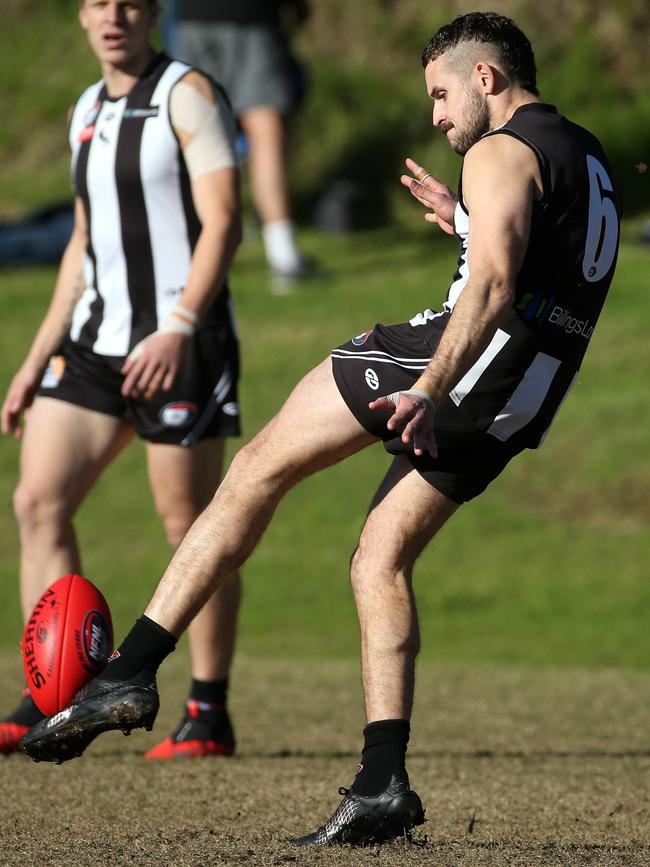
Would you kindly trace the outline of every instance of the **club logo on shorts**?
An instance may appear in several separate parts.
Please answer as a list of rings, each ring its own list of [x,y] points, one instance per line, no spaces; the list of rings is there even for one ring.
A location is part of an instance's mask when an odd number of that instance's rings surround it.
[[[352,340],[353,345],[360,346],[364,344],[373,332],[373,328],[368,330],[355,336]]]
[[[46,388],[56,388],[59,384],[65,370],[65,358],[62,356],[52,356],[50,359],[46,370],[41,381],[41,387]]]
[[[192,422],[198,413],[198,408],[196,404],[188,402],[178,402],[165,405],[160,411],[159,418],[163,425],[172,428],[178,428],[186,426]]]
[[[367,384],[371,389],[375,391],[379,389],[379,378],[376,372],[372,368],[368,368],[365,372],[365,380]]]

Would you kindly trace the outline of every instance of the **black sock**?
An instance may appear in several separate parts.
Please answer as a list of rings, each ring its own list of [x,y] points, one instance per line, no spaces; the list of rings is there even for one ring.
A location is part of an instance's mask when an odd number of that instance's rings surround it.
[[[110,660],[102,675],[102,679],[113,680],[129,680],[141,671],[146,670],[155,673],[162,662],[175,648],[178,639],[146,615],[142,615],[135,623],[133,627],[118,649]]]
[[[202,704],[214,706],[219,709],[225,708],[227,700],[227,694],[229,682],[228,678],[215,681],[205,681],[194,679],[192,681],[189,699]]]
[[[393,775],[405,774],[405,757],[410,731],[410,724],[408,720],[393,719],[371,722],[364,730],[364,746],[359,769],[351,790],[360,795],[375,795],[386,789]]]
[[[45,718],[45,714],[42,713],[35,704],[28,691],[27,694],[23,694],[23,698],[18,708],[7,717],[5,721],[14,723],[18,725],[22,725],[32,727],[41,720]]]

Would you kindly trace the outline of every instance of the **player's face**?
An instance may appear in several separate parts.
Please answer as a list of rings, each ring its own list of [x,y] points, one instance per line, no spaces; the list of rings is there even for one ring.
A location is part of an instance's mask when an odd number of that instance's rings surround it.
[[[454,72],[446,68],[443,55],[429,63],[425,69],[425,79],[428,93],[434,102],[433,117],[433,125],[439,128],[445,136],[449,145],[456,153],[464,155],[481,136],[490,130],[491,119],[487,100],[470,78],[464,81]]]
[[[87,34],[92,50],[101,62],[120,68],[128,68],[130,64],[136,62],[148,49],[150,32],[156,20],[156,6],[146,0],[84,0],[81,6],[79,15],[81,24]]]

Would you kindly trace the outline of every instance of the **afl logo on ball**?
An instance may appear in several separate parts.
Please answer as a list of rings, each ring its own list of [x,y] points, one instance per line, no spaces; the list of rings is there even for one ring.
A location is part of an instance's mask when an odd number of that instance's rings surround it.
[[[192,422],[198,413],[198,408],[195,404],[187,402],[179,402],[165,405],[160,412],[160,420],[166,427],[177,428],[186,426]]]
[[[108,654],[109,635],[106,622],[103,616],[99,611],[92,610],[87,613],[83,623],[82,634],[83,652],[86,660],[92,668],[97,668],[103,665]]]
[[[373,369],[369,368],[365,372],[365,380],[367,384],[371,389],[375,391],[379,389],[379,379],[377,373]]]

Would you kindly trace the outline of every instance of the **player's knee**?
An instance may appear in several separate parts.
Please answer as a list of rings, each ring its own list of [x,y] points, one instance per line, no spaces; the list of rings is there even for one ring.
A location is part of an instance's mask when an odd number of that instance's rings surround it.
[[[181,543],[187,532],[191,526],[193,522],[177,516],[161,516],[166,539],[169,546],[175,551]]]
[[[200,510],[192,509],[191,505],[182,499],[178,500],[168,500],[161,502],[159,498],[156,503],[156,510],[161,521],[167,542],[173,551],[177,548],[192,525]]]
[[[273,491],[278,490],[282,492],[300,479],[298,463],[284,460],[278,450],[274,449],[271,438],[264,429],[255,437],[238,451],[231,462],[227,476],[231,482],[235,480],[237,484],[245,485],[260,490]]]
[[[46,497],[35,491],[28,485],[21,482],[14,491],[13,500],[14,513],[23,539],[34,533],[40,532],[45,528],[59,529],[68,519],[63,503],[57,500]]]
[[[408,578],[410,571],[404,567],[398,552],[393,552],[389,544],[373,544],[362,537],[356,549],[352,555],[350,563],[350,578],[354,589],[375,582],[392,584],[397,587],[409,583]]]

